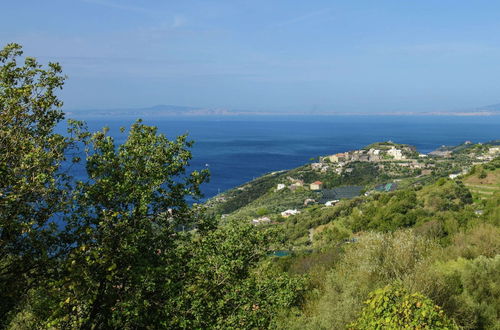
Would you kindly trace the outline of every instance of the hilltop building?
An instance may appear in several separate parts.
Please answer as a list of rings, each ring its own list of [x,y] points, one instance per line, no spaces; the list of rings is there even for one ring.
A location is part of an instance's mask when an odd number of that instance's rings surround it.
[[[398,149],[394,147],[390,148],[392,149],[387,150],[387,154],[391,156],[396,160],[401,160],[406,158],[403,154],[402,150]]]

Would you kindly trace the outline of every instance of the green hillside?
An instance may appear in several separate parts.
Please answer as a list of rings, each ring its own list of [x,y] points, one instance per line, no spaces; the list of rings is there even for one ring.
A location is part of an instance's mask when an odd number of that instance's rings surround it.
[[[389,299],[393,303],[380,322],[388,327],[395,311],[405,309],[406,299],[415,299],[418,308],[412,311],[415,324],[428,328],[454,328],[477,329],[496,329],[500,321],[499,280],[497,275],[500,270],[500,158],[483,160],[490,147],[470,147],[470,154],[461,149],[458,157],[424,159],[432,170],[422,173],[396,171],[399,163],[395,162],[369,175],[363,170],[335,176],[336,183],[362,183],[366,194],[341,200],[331,206],[318,203],[306,205],[301,201],[307,198],[314,199],[322,192],[308,190],[306,182],[299,190],[277,189],[277,184],[294,174],[301,173],[300,178],[325,182],[334,175],[313,170],[307,165],[297,169],[262,177],[244,186],[248,197],[255,182],[262,186],[267,180],[267,190],[261,193],[253,192],[257,197],[245,205],[225,215],[224,219],[247,222],[253,218],[267,216],[271,221],[254,227],[258,230],[277,229],[281,234],[281,244],[275,248],[282,251],[261,265],[267,272],[305,278],[309,289],[305,293],[301,304],[281,312],[272,320],[272,326],[281,329],[315,329],[370,328],[381,312],[363,304],[366,299]],[[278,213],[285,208],[297,208],[300,213],[284,218]],[[393,182],[397,190],[374,189],[378,183]],[[364,169],[374,165],[357,163]],[[430,304],[429,310],[424,312],[424,304]]]

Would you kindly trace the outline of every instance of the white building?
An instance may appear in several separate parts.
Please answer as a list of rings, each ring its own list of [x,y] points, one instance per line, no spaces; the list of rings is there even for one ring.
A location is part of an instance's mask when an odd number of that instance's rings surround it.
[[[293,215],[300,214],[300,213],[301,212],[296,209],[291,209],[281,212],[281,216],[286,218]]]
[[[325,204],[325,206],[334,206],[337,202],[338,204],[339,200],[334,200],[330,201],[327,201]]]
[[[252,222],[255,226],[256,225],[270,223],[271,221],[271,219],[267,217],[261,217],[259,218],[253,219]]]
[[[401,160],[405,158],[402,152],[402,150],[398,149],[397,149],[394,147],[393,147],[387,151],[387,154],[391,156],[396,160]]]

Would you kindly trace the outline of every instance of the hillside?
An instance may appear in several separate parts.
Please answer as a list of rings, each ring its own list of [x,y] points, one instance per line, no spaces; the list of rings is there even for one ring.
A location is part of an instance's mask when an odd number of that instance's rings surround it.
[[[486,144],[475,144],[467,142],[458,146],[442,147],[428,155],[419,154],[413,146],[399,144],[392,142],[377,142],[359,150],[348,151],[334,155],[320,156],[317,161],[294,169],[270,173],[212,198],[206,204],[212,213],[225,218],[243,221],[250,221],[265,217],[269,218],[270,222],[284,222],[282,212],[289,210],[305,210],[314,205],[327,204],[331,206],[340,201],[362,195],[369,195],[376,192],[380,192],[414,188],[433,182],[440,178],[454,178],[470,171],[478,164],[488,162],[500,153],[494,141]],[[486,193],[496,187],[493,185],[482,187]],[[471,180],[469,187],[474,184]],[[493,178],[484,181],[490,182]]]
[[[282,242],[265,267],[272,273],[308,278],[309,293],[304,295],[304,302],[293,311],[286,311],[277,316],[275,327],[281,329],[342,329],[353,323],[361,313],[367,313],[369,307],[364,307],[363,301],[378,288],[418,294],[443,308],[441,313],[448,318],[435,322],[449,322],[449,328],[480,329],[495,329],[499,322],[500,302],[498,298],[500,261],[500,152],[494,143],[479,144],[465,143],[459,146],[439,148],[442,152],[423,156],[410,146],[382,143],[375,143],[361,150],[320,157],[319,161],[286,171],[271,173],[218,196],[208,203],[210,209],[225,222],[251,222],[259,229],[274,228],[280,230]],[[330,191],[360,184],[363,192],[325,204],[321,196]],[[394,150],[394,147],[402,152],[391,151],[398,159],[383,157],[370,159],[375,150]],[[292,214],[282,214],[285,209],[297,210]]]

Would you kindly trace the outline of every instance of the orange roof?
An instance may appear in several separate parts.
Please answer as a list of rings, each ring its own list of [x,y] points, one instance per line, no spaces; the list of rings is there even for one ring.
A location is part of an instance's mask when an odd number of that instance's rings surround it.
[[[317,184],[318,185],[323,183],[320,181],[315,181],[317,182],[313,182],[313,184]]]

